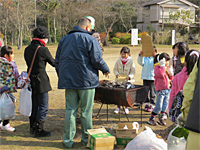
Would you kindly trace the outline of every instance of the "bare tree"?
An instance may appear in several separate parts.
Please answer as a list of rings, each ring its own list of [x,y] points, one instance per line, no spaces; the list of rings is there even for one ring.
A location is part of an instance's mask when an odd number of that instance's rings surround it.
[[[47,26],[48,29],[53,36],[53,41],[56,42],[68,32],[76,25],[78,20],[82,17],[90,15],[94,17],[96,21],[96,29],[101,32],[104,31],[106,34],[106,39],[104,43],[106,46],[108,43],[109,32],[115,25],[123,26],[123,30],[125,29],[126,31],[133,26],[133,18],[135,14],[135,10],[132,6],[136,7],[149,0],[99,0],[0,0],[0,30],[4,36],[5,43],[10,43],[18,45],[18,49],[21,49],[23,42],[31,40],[31,35],[32,29],[39,25]],[[117,28],[122,31],[122,28]],[[51,37],[48,41],[51,42]]]
[[[109,2],[103,5],[100,5],[100,7],[98,7],[97,12],[98,10],[98,14],[101,18],[101,19],[105,33],[106,33],[106,36],[103,44],[105,45],[103,46],[107,46],[108,45],[108,41],[109,33],[113,26],[118,20],[119,18],[118,19],[118,14],[114,8],[114,1],[109,1]],[[100,2],[101,4],[101,1]]]
[[[31,31],[30,33],[29,27],[32,23],[33,25],[34,17],[32,13],[33,3],[33,1],[25,0],[18,0],[14,1],[10,0],[5,1],[1,0],[0,3],[2,4],[2,8],[4,12],[3,15],[3,17],[1,21],[1,24],[4,24],[4,29],[2,25],[1,28],[2,30],[3,28],[3,33],[5,37],[5,44],[7,44],[7,34],[8,32],[12,34],[12,38],[16,36],[13,36],[13,33],[16,33],[17,35],[18,42],[17,43],[18,49],[20,49],[22,48],[23,40],[24,37],[30,37]],[[24,34],[25,32],[26,30],[26,35]],[[15,32],[12,31],[15,30]],[[17,29],[17,33],[16,31]]]
[[[50,21],[52,13],[53,13],[53,22],[54,38],[54,42],[58,41],[56,39],[56,28],[55,24],[56,20],[56,10],[59,3],[58,0],[39,0],[39,2],[43,8],[43,9],[40,10],[44,12],[45,13],[43,13],[47,20],[47,27],[50,33],[51,33],[50,25]],[[49,40],[51,43],[51,38]]]
[[[135,8],[130,4],[132,3],[122,2],[121,1],[116,3],[115,4],[113,8],[117,13],[118,11],[119,22],[125,29],[127,31],[131,28],[133,27],[133,20],[135,16],[136,18],[136,13]]]
[[[57,17],[56,17],[59,28],[62,29],[62,33],[61,31],[62,36],[66,35],[66,33],[73,29],[74,26],[78,24],[77,23],[80,18],[88,15],[91,14],[92,5],[88,3],[84,2],[79,3],[77,2],[72,2],[71,0],[61,1],[60,6],[57,10]],[[94,14],[93,11],[92,14]]]

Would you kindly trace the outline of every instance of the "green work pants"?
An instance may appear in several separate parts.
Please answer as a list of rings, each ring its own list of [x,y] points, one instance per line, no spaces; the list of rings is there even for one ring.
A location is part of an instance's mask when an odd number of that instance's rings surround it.
[[[87,145],[88,139],[88,134],[87,129],[92,129],[93,126],[92,121],[93,104],[94,100],[95,89],[87,89],[83,90],[73,89],[66,89],[65,91],[66,107],[65,118],[64,127],[64,131],[63,142],[65,146],[66,147],[71,148],[74,142],[74,138],[76,131],[76,117],[79,104],[80,102],[81,111],[81,115],[80,120],[81,118],[81,124],[82,134],[81,141],[83,145]]]

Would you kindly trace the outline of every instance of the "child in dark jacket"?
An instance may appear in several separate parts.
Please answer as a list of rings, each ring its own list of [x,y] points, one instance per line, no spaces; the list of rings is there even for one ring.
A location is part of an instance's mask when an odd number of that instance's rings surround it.
[[[175,44],[174,43],[173,48],[172,46],[174,56],[173,56],[171,61],[170,62],[169,66],[173,66],[174,75],[178,74],[183,68],[184,66],[185,59],[185,55],[189,50],[188,44],[184,42],[179,42]]]

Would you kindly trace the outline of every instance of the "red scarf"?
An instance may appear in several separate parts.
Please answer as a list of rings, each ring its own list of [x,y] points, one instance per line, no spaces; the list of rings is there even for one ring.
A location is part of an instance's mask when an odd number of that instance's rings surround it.
[[[123,70],[124,72],[124,67],[127,62],[128,61],[122,61],[121,59],[123,66]]]
[[[46,44],[44,40],[42,39],[37,38],[33,38],[32,40],[36,40],[42,43],[45,48],[46,46]]]
[[[126,61],[122,61],[123,66],[128,62]]]

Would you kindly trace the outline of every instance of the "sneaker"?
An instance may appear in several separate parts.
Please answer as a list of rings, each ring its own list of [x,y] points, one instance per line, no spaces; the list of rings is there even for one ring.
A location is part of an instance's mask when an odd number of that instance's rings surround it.
[[[158,124],[161,125],[166,126],[166,123],[163,118],[161,119],[159,119]]]
[[[116,111],[115,109],[114,114],[118,114],[120,110],[118,109],[120,108],[116,108]]]
[[[15,128],[11,127],[10,124],[8,124],[4,126],[2,124],[1,128],[3,131],[7,131],[11,132],[15,131]]]
[[[164,114],[163,117],[164,120],[168,119],[167,118],[167,114]]]
[[[152,112],[154,108],[154,107],[151,103],[147,110],[148,112]]]
[[[149,107],[149,104],[147,102],[145,105],[144,111],[147,111]]]
[[[129,114],[129,109],[127,108],[125,108],[124,114]]]
[[[165,126],[166,124],[166,122],[164,120],[163,115],[159,115],[159,119],[158,124],[161,125]]]
[[[149,121],[147,123],[153,126],[156,126],[158,124],[155,122],[155,118],[151,120],[149,118]]]

